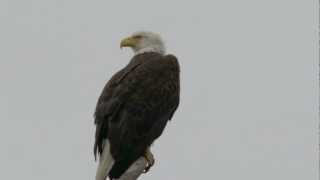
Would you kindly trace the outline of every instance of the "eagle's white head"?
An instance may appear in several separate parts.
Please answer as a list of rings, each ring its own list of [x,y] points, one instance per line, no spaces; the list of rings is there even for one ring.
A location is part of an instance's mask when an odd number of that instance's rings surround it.
[[[120,47],[131,47],[135,54],[135,55],[147,52],[154,52],[159,53],[163,55],[165,54],[165,46],[163,41],[159,35],[155,33],[151,32],[144,31],[140,31],[134,33],[129,37],[122,40],[120,44]]]

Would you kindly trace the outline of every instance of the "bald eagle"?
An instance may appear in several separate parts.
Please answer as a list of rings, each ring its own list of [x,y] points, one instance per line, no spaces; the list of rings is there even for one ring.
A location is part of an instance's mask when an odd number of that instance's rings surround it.
[[[145,157],[148,162],[145,172],[153,165],[154,161],[150,148],[151,144],[161,135],[168,121],[171,119],[179,104],[180,84],[179,76],[180,70],[178,60],[174,55],[165,55],[165,47],[161,37],[153,32],[137,32],[121,41],[120,47],[131,47],[135,54],[128,64],[122,69],[112,76],[105,86],[97,102],[95,113],[95,123],[96,127],[94,149],[95,158],[99,154],[99,163],[96,175],[96,180],[104,180],[108,177],[111,179],[119,178],[138,158]]]

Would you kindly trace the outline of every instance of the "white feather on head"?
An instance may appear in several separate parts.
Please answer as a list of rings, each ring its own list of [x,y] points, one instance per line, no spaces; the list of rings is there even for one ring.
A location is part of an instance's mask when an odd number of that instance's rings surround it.
[[[147,52],[154,52],[159,53],[163,55],[165,54],[165,45],[162,39],[158,34],[148,31],[139,31],[132,34],[131,37],[124,39],[121,43],[121,47],[126,47],[124,46],[131,47],[135,54],[135,55],[140,54]]]

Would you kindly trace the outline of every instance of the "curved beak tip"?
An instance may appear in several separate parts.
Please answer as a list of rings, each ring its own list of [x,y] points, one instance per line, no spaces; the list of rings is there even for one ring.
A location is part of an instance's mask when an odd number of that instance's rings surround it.
[[[124,47],[133,47],[134,46],[136,42],[135,39],[134,39],[130,37],[128,38],[126,38],[121,41],[120,45],[120,49],[122,49]]]

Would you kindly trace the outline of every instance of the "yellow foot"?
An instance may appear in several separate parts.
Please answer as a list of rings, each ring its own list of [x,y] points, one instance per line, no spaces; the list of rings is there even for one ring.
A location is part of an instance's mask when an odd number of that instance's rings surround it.
[[[144,168],[144,173],[147,173],[153,165],[154,165],[155,161],[154,157],[150,150],[150,148],[148,148],[145,153],[144,156],[144,157],[147,161],[148,163],[145,169]]]

